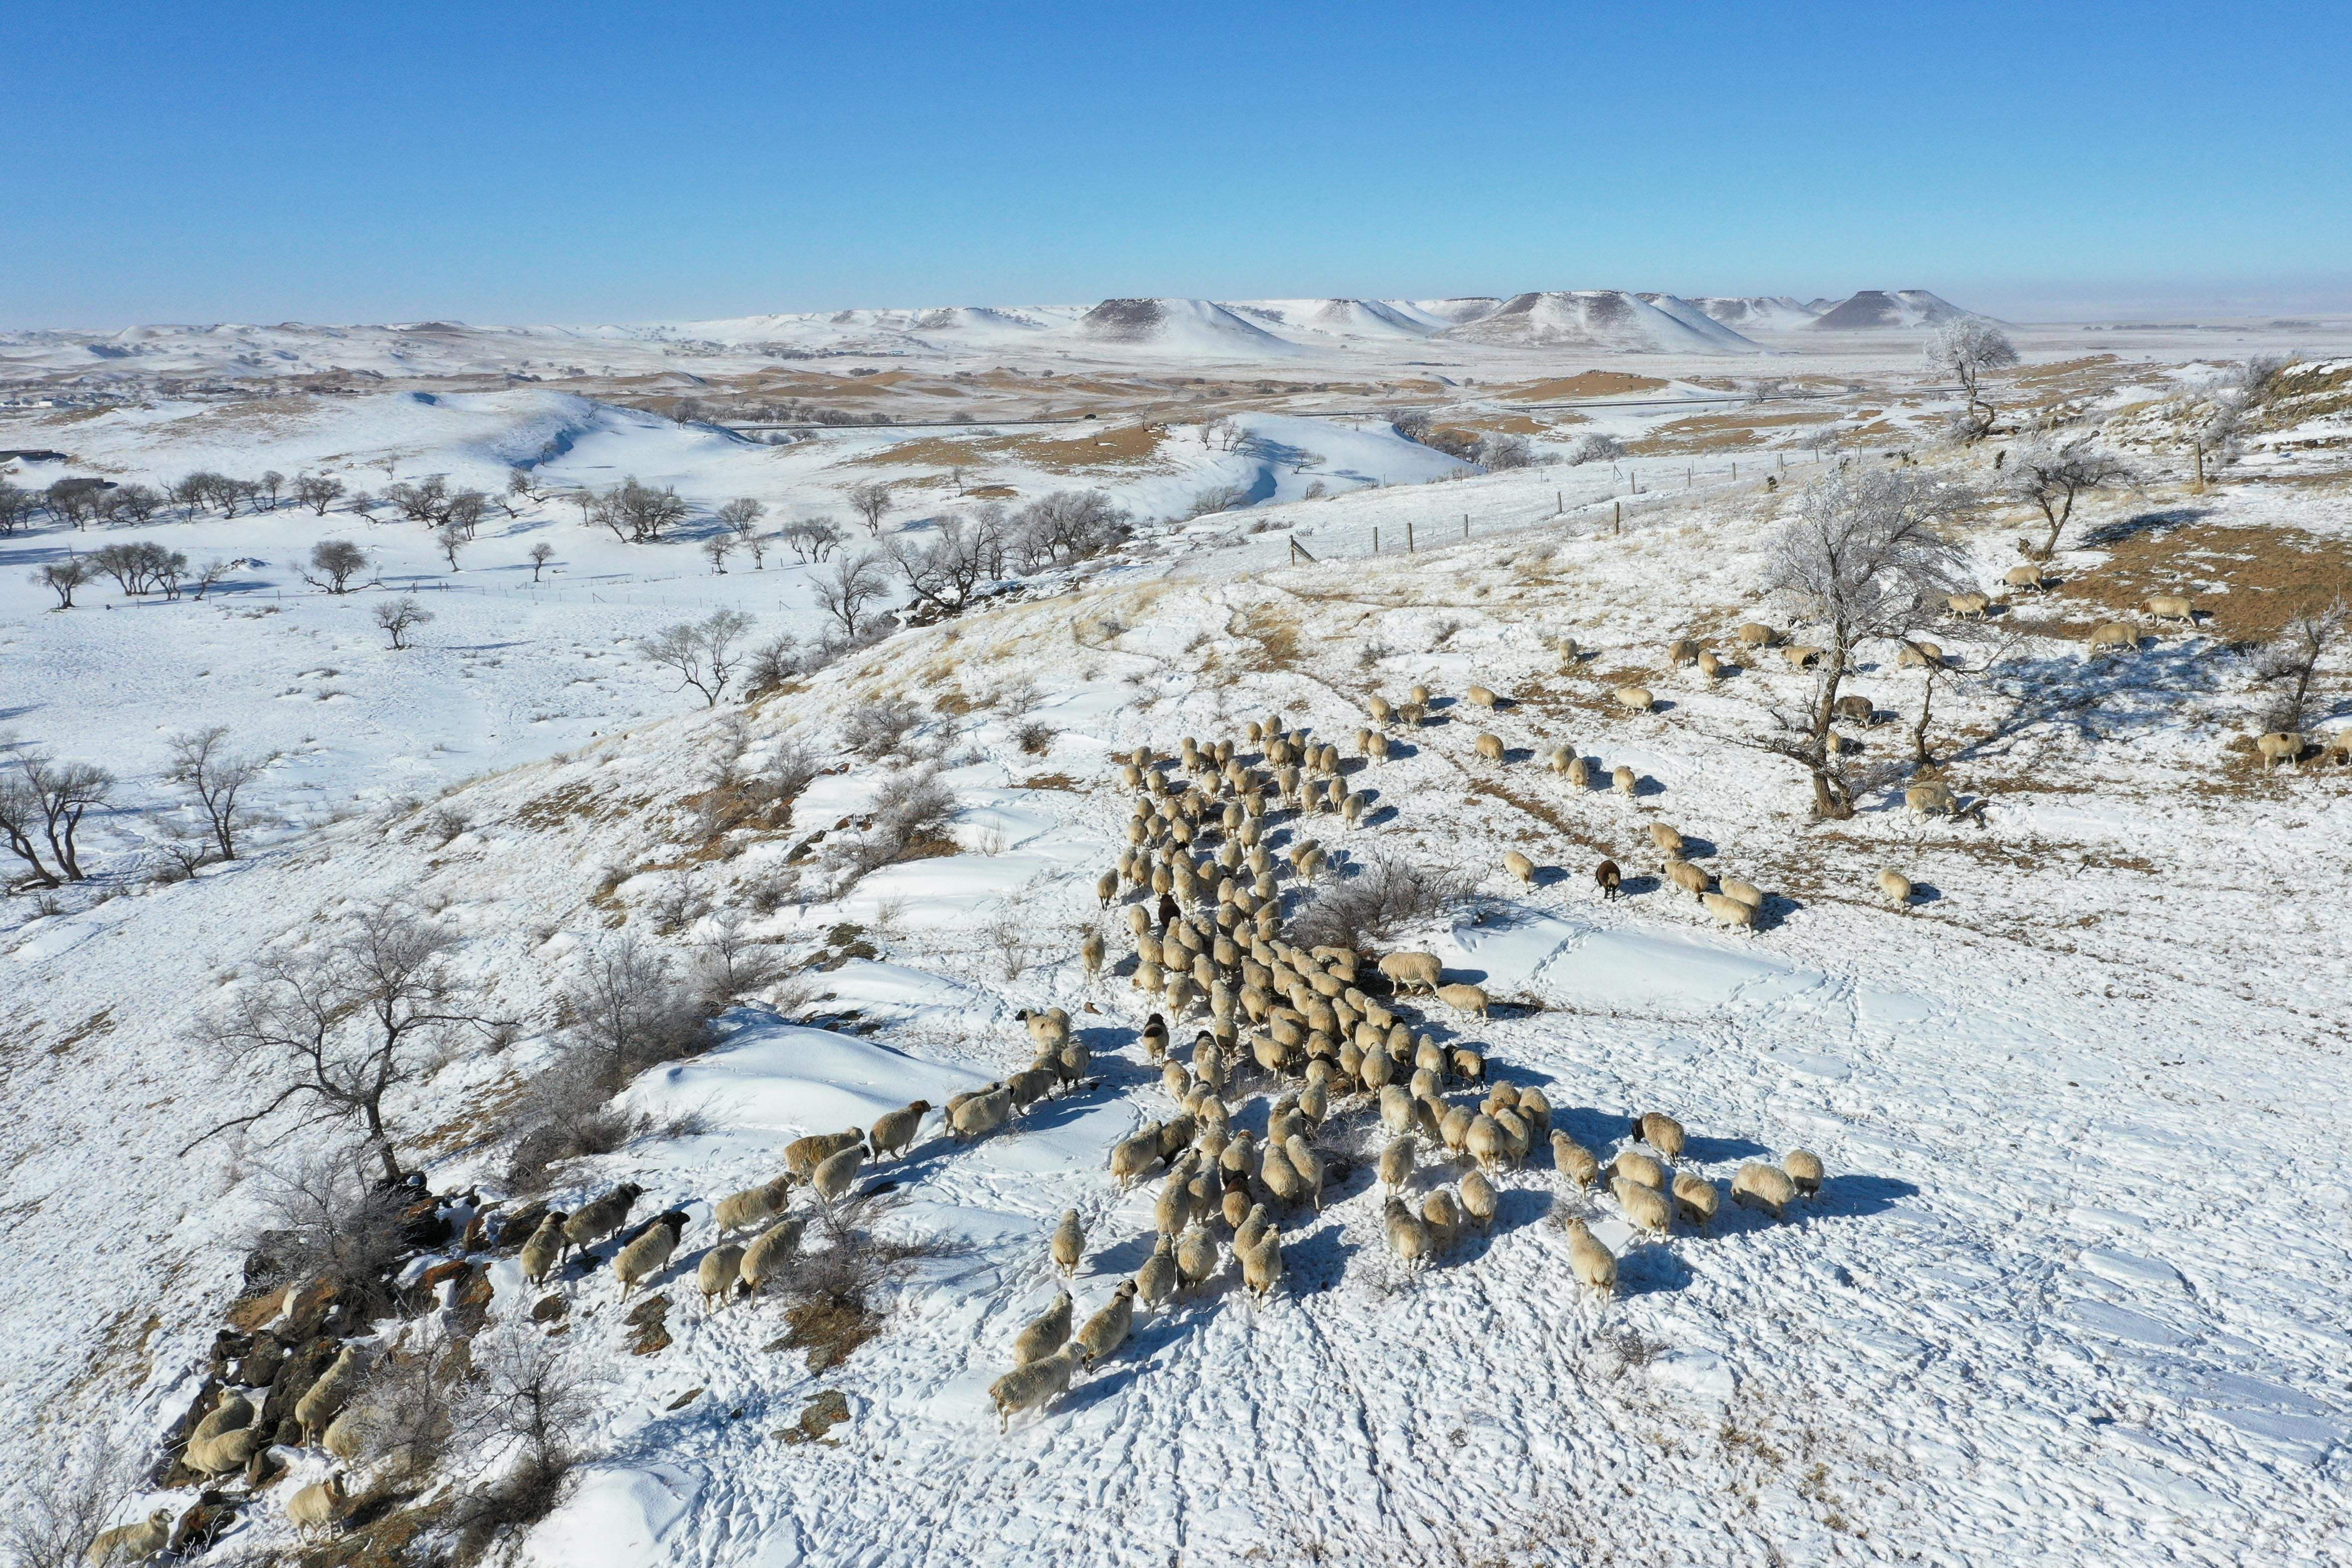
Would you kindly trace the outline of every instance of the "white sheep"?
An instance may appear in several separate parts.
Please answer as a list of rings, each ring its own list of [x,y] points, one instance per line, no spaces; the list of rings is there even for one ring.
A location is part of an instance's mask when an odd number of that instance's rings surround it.
[[[1481,732],[1475,738],[1474,744],[1475,751],[1480,759],[1500,764],[1506,761],[1507,752],[1505,744],[1499,737],[1490,732]]]
[[[1930,815],[1938,814],[1955,817],[1958,814],[1958,801],[1950,788],[1940,782],[1932,781],[1907,786],[1905,793],[1906,808],[1914,817],[1922,819]]]
[[[1492,1173],[1503,1156],[1505,1145],[1502,1131],[1494,1119],[1485,1113],[1470,1117],[1460,1147],[1484,1171]]]
[[[1464,1173],[1460,1183],[1460,1198],[1463,1210],[1483,1228],[1491,1225],[1498,1210],[1499,1199],[1494,1185],[1481,1172],[1475,1170]]]
[[[1387,954],[1379,961],[1378,967],[1382,975],[1402,992],[1434,993],[1442,981],[1442,965],[1435,954],[1419,952],[1399,952]]]
[[[1701,894],[1701,901],[1711,919],[1719,925],[1754,931],[1759,910],[1755,907],[1738,900],[1717,893]]]
[[[1215,1273],[1219,1259],[1217,1241],[1204,1226],[1196,1223],[1188,1228],[1178,1242],[1175,1252],[1178,1277],[1183,1289],[1197,1289]]]
[[[1914,895],[1914,884],[1904,874],[1892,868],[1883,868],[1876,873],[1875,884],[1879,891],[1890,900],[1899,905],[1908,905]]]
[[[1504,858],[1505,868],[1512,877],[1529,886],[1535,885],[1537,879],[1537,868],[1529,857],[1515,848],[1507,852]]]
[[[674,1253],[687,1217],[681,1211],[670,1211],[654,1219],[637,1237],[621,1248],[614,1257],[613,1270],[620,1283],[624,1300],[636,1285],[658,1274],[666,1267]]]
[[[91,1568],[105,1568],[113,1563],[142,1562],[161,1552],[170,1542],[173,1515],[172,1508],[157,1508],[145,1520],[101,1531],[91,1542],[84,1554],[84,1562]]]
[[[1668,645],[1667,652],[1671,662],[1677,666],[1686,666],[1696,662],[1701,658],[1703,650],[1700,644],[1691,638],[1676,638]]]
[[[331,1527],[340,1521],[349,1501],[342,1475],[338,1473],[322,1481],[303,1488],[293,1494],[287,1503],[287,1514],[289,1521],[307,1538],[314,1531]]]
[[[1943,661],[1943,654],[1937,644],[1922,639],[1906,639],[1897,651],[1897,668],[1940,667]]]
[[[1556,1168],[1582,1188],[1590,1188],[1599,1177],[1600,1167],[1596,1158],[1565,1131],[1554,1131],[1550,1141]]]
[[[828,1205],[845,1196],[855,1183],[862,1168],[865,1157],[865,1147],[861,1143],[843,1150],[829,1157],[816,1167],[811,1177],[811,1186],[821,1200]],[[968,1111],[976,1101],[967,1103],[965,1108]]]
[[[1497,707],[1498,700],[1494,692],[1482,685],[1471,685],[1465,693],[1465,700],[1472,705],[1491,710]]]
[[[1742,647],[1753,648],[1769,647],[1779,640],[1779,636],[1772,627],[1761,623],[1748,622],[1738,627],[1735,636]]]
[[[1672,1117],[1659,1112],[1648,1112],[1633,1119],[1631,1131],[1633,1137],[1650,1145],[1671,1161],[1680,1158],[1686,1144],[1686,1134],[1682,1125]]]
[[[2029,593],[2041,593],[2046,590],[2047,584],[2042,567],[2032,563],[2024,563],[2007,569],[2002,581],[2009,587]]]
[[[1765,894],[1751,882],[1738,878],[1724,878],[1718,881],[1718,890],[1724,897],[1736,900],[1747,905],[1760,915],[1765,902]]]
[[[295,1405],[294,1415],[306,1442],[314,1442],[356,1388],[363,1373],[357,1346],[344,1346],[330,1367],[316,1379]]]
[[[1016,1337],[1013,1348],[1013,1358],[1015,1365],[1024,1365],[1043,1359],[1068,1341],[1073,1319],[1073,1300],[1067,1289],[1058,1290],[1055,1302],[1046,1311],[1024,1325]]]
[[[1236,1248],[1236,1256],[1241,1265],[1244,1285],[1255,1298],[1263,1300],[1277,1287],[1284,1272],[1279,1231],[1269,1229],[1255,1245],[1248,1248]]]
[[[1635,769],[1628,765],[1620,764],[1612,770],[1612,786],[1617,793],[1630,799],[1638,796],[1639,775]]]
[[[1381,1184],[1392,1193],[1400,1191],[1410,1182],[1415,1163],[1415,1141],[1410,1133],[1393,1139],[1383,1147],[1378,1161],[1378,1176]]]
[[[1961,618],[1980,619],[1989,612],[1991,602],[1990,596],[1982,592],[1972,591],[1947,595],[1948,609],[1953,615]]]
[[[1487,1016],[1490,1005],[1488,994],[1482,987],[1468,984],[1457,983],[1438,986],[1434,993],[1436,999],[1456,1011],[1484,1018]]]
[[[928,1100],[917,1100],[898,1110],[888,1112],[876,1119],[867,1140],[876,1158],[902,1155],[912,1144],[924,1118],[932,1108]]]
[[[745,1248],[739,1245],[728,1244],[707,1249],[698,1267],[697,1286],[704,1300],[706,1311],[714,1310],[739,1284]]]
[[[1640,1229],[1660,1237],[1671,1234],[1673,1216],[1668,1202],[1658,1189],[1620,1174],[1611,1181],[1612,1190],[1629,1222]]]
[[[1616,1178],[1633,1181],[1659,1192],[1666,1191],[1669,1184],[1667,1171],[1657,1161],[1635,1150],[1622,1150],[1612,1159],[1612,1169]]]
[[[562,1223],[562,1235],[566,1247],[583,1248],[590,1247],[619,1229],[642,1189],[635,1184],[625,1184],[583,1205]],[[786,1150],[788,1167],[791,1162],[791,1145]]]
[[[1579,1282],[1588,1288],[1606,1292],[1612,1292],[1618,1277],[1615,1256],[1593,1236],[1585,1222],[1579,1218],[1570,1218],[1565,1225],[1568,1236],[1570,1268]]]
[[[1778,1167],[1759,1162],[1749,1162],[1743,1164],[1734,1177],[1732,1186],[1734,1201],[1743,1206],[1761,1207],[1776,1220],[1783,1217],[1785,1207],[1795,1197],[1795,1187],[1790,1177]]]
[[[1712,651],[1708,650],[1701,653],[1696,662],[1701,674],[1711,682],[1720,681],[1732,667]]]
[[[768,1281],[781,1276],[797,1252],[805,1222],[800,1217],[786,1217],[761,1233],[746,1249],[739,1267],[739,1289],[743,1295],[757,1296]]]
[[[990,1395],[1000,1414],[1000,1434],[1009,1431],[1009,1419],[1015,1413],[1042,1406],[1067,1389],[1081,1354],[1075,1344],[1066,1344],[1042,1360],[1022,1365],[998,1378],[991,1386]]]
[[[1410,1268],[1416,1268],[1425,1262],[1431,1252],[1431,1241],[1427,1227],[1398,1197],[1387,1199],[1383,1213],[1383,1227],[1386,1239],[1393,1254]]]
[[[1672,1194],[1678,1215],[1685,1223],[1703,1228],[1718,1211],[1719,1194],[1712,1182],[1695,1174],[1686,1173],[1675,1175],[1672,1186]]]
[[[842,1132],[824,1134],[810,1134],[786,1144],[784,1154],[787,1171],[795,1176],[806,1178],[827,1158],[864,1141],[865,1134],[862,1129],[853,1127]]]
[[[2290,763],[2298,760],[2305,746],[2305,737],[2297,731],[2277,731],[2263,734],[2256,739],[2256,747],[2267,773],[2282,763]]]
[[[1134,1276],[1139,1300],[1148,1307],[1157,1307],[1172,1294],[1179,1281],[1173,1254],[1173,1238],[1164,1234],[1157,1237],[1153,1251]]]
[[[563,1228],[567,1216],[560,1211],[550,1211],[524,1244],[520,1252],[520,1262],[525,1279],[535,1285],[541,1283],[561,1258],[564,1245]]]
[[[2106,648],[2129,649],[2137,648],[2137,630],[2126,622],[2106,622],[2095,626],[2088,638],[2086,647],[2086,658],[2095,658]]]
[[[1651,710],[1654,701],[1654,696],[1648,688],[1638,685],[1629,685],[1614,689],[1612,699],[1618,706],[1631,711],[1646,713]]]
[[[1798,1147],[1790,1151],[1782,1163],[1782,1169],[1798,1193],[1809,1198],[1818,1194],[1823,1180],[1823,1169],[1819,1157],[1809,1151]]]
[[[766,1184],[739,1191],[720,1199],[714,1210],[714,1224],[722,1235],[737,1231],[763,1228],[786,1208],[793,1177],[788,1173]]]

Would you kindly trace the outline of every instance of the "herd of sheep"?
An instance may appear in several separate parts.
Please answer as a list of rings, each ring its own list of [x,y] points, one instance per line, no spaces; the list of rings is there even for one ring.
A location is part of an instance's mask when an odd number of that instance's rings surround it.
[[[1278,809],[1360,814],[1362,795],[1345,788],[1339,749],[1275,718],[1247,724],[1243,742],[1184,741],[1170,759],[1138,748],[1118,770],[1134,796],[1119,860],[1097,887],[1105,908],[1123,900],[1135,959],[1129,981],[1153,1008],[1141,1037],[1174,1110],[1111,1148],[1108,1173],[1123,1187],[1158,1173],[1152,1253],[1082,1325],[1066,1291],[1015,1337],[1012,1367],[991,1386],[1001,1421],[1048,1403],[1128,1337],[1136,1314],[1210,1282],[1229,1251],[1245,1289],[1263,1298],[1284,1279],[1280,1215],[1321,1208],[1331,1158],[1310,1140],[1329,1121],[1359,1107],[1376,1113],[1385,1139],[1377,1160],[1385,1242],[1405,1267],[1417,1269],[1496,1220],[1501,1200],[1496,1180],[1541,1146],[1580,1191],[1601,1180],[1601,1161],[1552,1123],[1554,1110],[1540,1089],[1488,1081],[1485,1055],[1470,1046],[1445,1047],[1385,1002],[1423,995],[1466,1017],[1485,1017],[1491,1000],[1481,986],[1445,981],[1440,958],[1426,952],[1390,952],[1370,968],[1351,947],[1298,947],[1286,940],[1280,869],[1310,879],[1324,857],[1315,840],[1298,833],[1279,858],[1269,844],[1268,816]],[[1630,1225],[1654,1236],[1711,1220],[1720,1202],[1713,1181],[1673,1169],[1685,1139],[1673,1118],[1654,1112],[1632,1123],[1635,1142],[1612,1159],[1611,1189]],[[1779,1165],[1751,1162],[1731,1182],[1732,1200],[1780,1216],[1796,1196],[1819,1191],[1821,1162],[1799,1149]],[[1614,1289],[1616,1258],[1580,1219],[1568,1221],[1570,1272],[1595,1289]],[[1051,1240],[1055,1263],[1072,1272],[1085,1255],[1079,1215],[1068,1212]],[[1421,722],[1432,698],[1417,687],[1402,704],[1372,700],[1374,724]],[[1449,1167],[1454,1181],[1405,1201],[1425,1151]],[[1048,1057],[1067,1032],[1059,1011],[1027,1017]],[[1090,980],[1107,969],[1107,943],[1090,933],[1079,954]],[[1359,751],[1373,761],[1387,755],[1384,728],[1360,733]],[[1235,1124],[1259,1094],[1267,1100],[1264,1134]],[[1178,1056],[1169,1021],[1188,1028],[1200,1017],[1190,1050]],[[1465,700],[1492,708],[1493,693],[1473,687]],[[1510,868],[1530,881],[1534,866],[1519,855]]]

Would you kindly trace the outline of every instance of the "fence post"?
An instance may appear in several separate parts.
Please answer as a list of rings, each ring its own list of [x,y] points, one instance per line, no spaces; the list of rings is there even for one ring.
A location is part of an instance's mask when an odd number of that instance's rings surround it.
[[[1379,553],[1379,529],[1376,524],[1372,530],[1372,553],[1376,555]]]
[[[1470,515],[1465,512],[1463,520],[1463,536],[1465,542],[1469,539],[1470,528]]]
[[[1414,553],[1415,548],[1413,524],[1409,521],[1407,525],[1408,540],[1408,553]]]
[[[1556,516],[1564,514],[1564,491],[1556,491]]]
[[[1614,510],[1613,533],[1622,537],[1622,500],[1614,500],[1612,504]]]

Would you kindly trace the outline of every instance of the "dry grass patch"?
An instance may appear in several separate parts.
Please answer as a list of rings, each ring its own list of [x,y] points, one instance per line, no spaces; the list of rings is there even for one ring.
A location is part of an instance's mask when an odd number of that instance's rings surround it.
[[[1549,401],[1604,397],[1659,390],[1669,384],[1664,380],[1623,372],[1591,370],[1567,377],[1548,379],[1502,392],[1496,395],[1514,401]]]
[[[2158,513],[2094,527],[2082,542],[2111,552],[2106,563],[2055,584],[2050,592],[2057,599],[2094,603],[2131,614],[2149,595],[2187,592],[2210,616],[2203,624],[2210,635],[2243,640],[2268,640],[2296,615],[2321,608],[2352,584],[2352,541],[2327,538],[2286,526],[2229,527],[2204,521],[2187,508],[2176,514]],[[2216,580],[2228,584],[2227,594],[2198,595],[2194,584]]]

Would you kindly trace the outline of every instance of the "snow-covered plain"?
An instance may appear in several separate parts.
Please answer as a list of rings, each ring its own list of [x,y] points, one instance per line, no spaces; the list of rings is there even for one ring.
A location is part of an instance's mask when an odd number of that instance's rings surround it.
[[[1885,796],[1820,827],[1787,764],[1736,742],[1807,679],[1769,660],[1714,689],[1661,655],[1752,614],[1770,508],[1754,479],[1541,524],[1562,476],[1543,470],[1306,500],[1282,470],[1257,512],[1278,534],[1345,509],[1359,530],[1465,510],[1508,527],[1411,556],[1277,567],[1221,521],[1167,535],[1079,585],[910,630],[751,708],[700,710],[631,652],[629,639],[709,605],[807,630],[806,574],[774,559],[719,577],[689,545],[625,547],[556,503],[494,515],[452,574],[414,526],[300,513],[111,531],[260,562],[204,604],[86,605],[62,615],[20,580],[56,530],[0,541],[5,723],[64,755],[105,762],[128,780],[123,815],[98,827],[97,888],[10,900],[0,936],[7,1252],[0,1306],[16,1332],[0,1385],[0,1453],[13,1476],[47,1462],[62,1435],[89,1426],[150,1450],[192,1392],[223,1310],[236,1295],[264,1168],[259,1143],[176,1152],[250,1093],[190,1041],[257,955],[318,939],[340,912],[374,900],[427,911],[465,940],[464,968],[494,985],[519,1037],[467,1054],[394,1109],[438,1189],[499,1194],[505,1147],[470,1112],[546,1062],[555,999],[581,956],[620,933],[652,933],[680,893],[751,921],[792,959],[836,964],[719,1020],[714,1051],[654,1071],[626,1099],[656,1124],[690,1129],[561,1169],[560,1206],[626,1179],[691,1216],[677,1264],[660,1281],[675,1343],[629,1355],[614,1279],[601,1267],[556,1285],[568,1339],[611,1376],[579,1486],[523,1553],[550,1563],[2329,1562],[2352,1527],[2344,924],[2352,792],[2339,770],[2261,777],[2245,762],[2228,560],[2205,560],[2215,626],[2167,634],[2128,661],[2095,666],[2064,609],[2021,610],[2042,719],[1985,683],[1939,693],[1956,784],[1989,799],[1981,823],[1915,823]],[[1514,700],[1475,723],[1458,703],[1360,772],[1366,826],[1283,821],[1357,860],[1376,850],[1460,867],[1483,896],[1456,918],[1404,934],[1506,1004],[1483,1024],[1433,1005],[1438,1038],[1477,1040],[1500,1078],[1543,1085],[1559,1125],[1606,1158],[1648,1110],[1690,1129],[1685,1167],[1713,1177],[1802,1144],[1830,1173],[1784,1225],[1727,1205],[1723,1218],[1645,1242],[1539,1152],[1504,1181],[1491,1232],[1415,1277],[1386,1255],[1368,1162],[1340,1176],[1321,1212],[1284,1215],[1288,1279],[1254,1304],[1232,1276],[1144,1320],[1069,1395],[1001,1436],[986,1395],[1019,1326],[1051,1299],[1045,1238],[1076,1207],[1090,1237],[1073,1290],[1083,1313],[1148,1253],[1151,1197],[1103,1173],[1108,1146],[1171,1110],[1136,1037],[1148,1005],[1120,974],[1088,983],[1073,957],[1123,837],[1113,753],[1278,713],[1349,746],[1364,696],[1481,682]],[[825,503],[845,464],[893,439],[859,432],[783,449],[575,398],[389,393],[329,416],[131,410],[84,420],[76,454],[122,475],[395,463],[486,485],[535,460],[558,482],[677,481],[701,507],[736,493],[783,514]],[[778,1348],[778,1305],[706,1316],[691,1287],[712,1203],[773,1173],[781,1142],[1003,1076],[1029,1059],[1016,1009],[1062,1005],[1097,1053],[1099,1082],[967,1147],[930,1131],[904,1162],[880,1162],[898,1232],[949,1243],[890,1298],[882,1334],[824,1373]],[[686,802],[726,751],[755,769],[788,737],[832,755],[855,704],[893,696],[924,713],[961,851],[876,871],[841,897],[761,909],[812,836],[853,835],[877,786],[908,764],[842,754],[782,828],[705,841]],[[168,806],[164,731],[225,722],[280,761],[263,852],[190,881],[146,887],[120,873]],[[2204,526],[2342,549],[2347,498],[2291,474],[2099,503],[2088,524],[2194,504]],[[394,653],[354,605],[302,587],[291,563],[323,532],[379,549],[379,570],[449,580],[418,649]],[[1721,872],[1773,895],[1753,936],[1714,933],[1688,901],[1657,889],[1644,826],[1672,821]],[[1447,466],[1378,430],[1267,425],[1338,463]],[[1122,471],[1108,484],[1139,511],[1216,480],[1227,455],[1190,443],[1175,478]],[[1621,1290],[1580,1294],[1559,1219],[1587,1215],[1620,1258]],[[1576,792],[1536,759],[1552,745],[1632,765],[1643,795]],[[325,1472],[294,1453],[296,1478],[263,1499],[221,1552],[286,1548],[290,1485]],[[2111,550],[2069,549],[2075,607],[2124,611]],[[1875,649],[1858,680],[1881,707],[1916,712],[1920,678]],[[2016,518],[1988,518],[1969,538],[1987,581],[2008,561]],[[1605,694],[1643,672],[1668,703],[1656,714],[1613,715]],[[820,1442],[780,1441],[822,1392],[848,1417]],[[493,1315],[525,1321],[538,1292],[493,1266]],[[404,799],[451,785],[445,841]],[[1600,901],[1591,864],[1614,856],[1633,895]],[[1922,887],[1890,909],[1869,887],[1883,864]],[[543,538],[560,564],[535,596],[520,557]],[[1546,869],[1524,889],[1500,866],[1518,847]],[[1483,724],[1512,748],[1499,769],[1471,738]],[[646,940],[683,951],[712,918]],[[1248,1099],[1237,1121],[1262,1128],[1267,1103]]]

